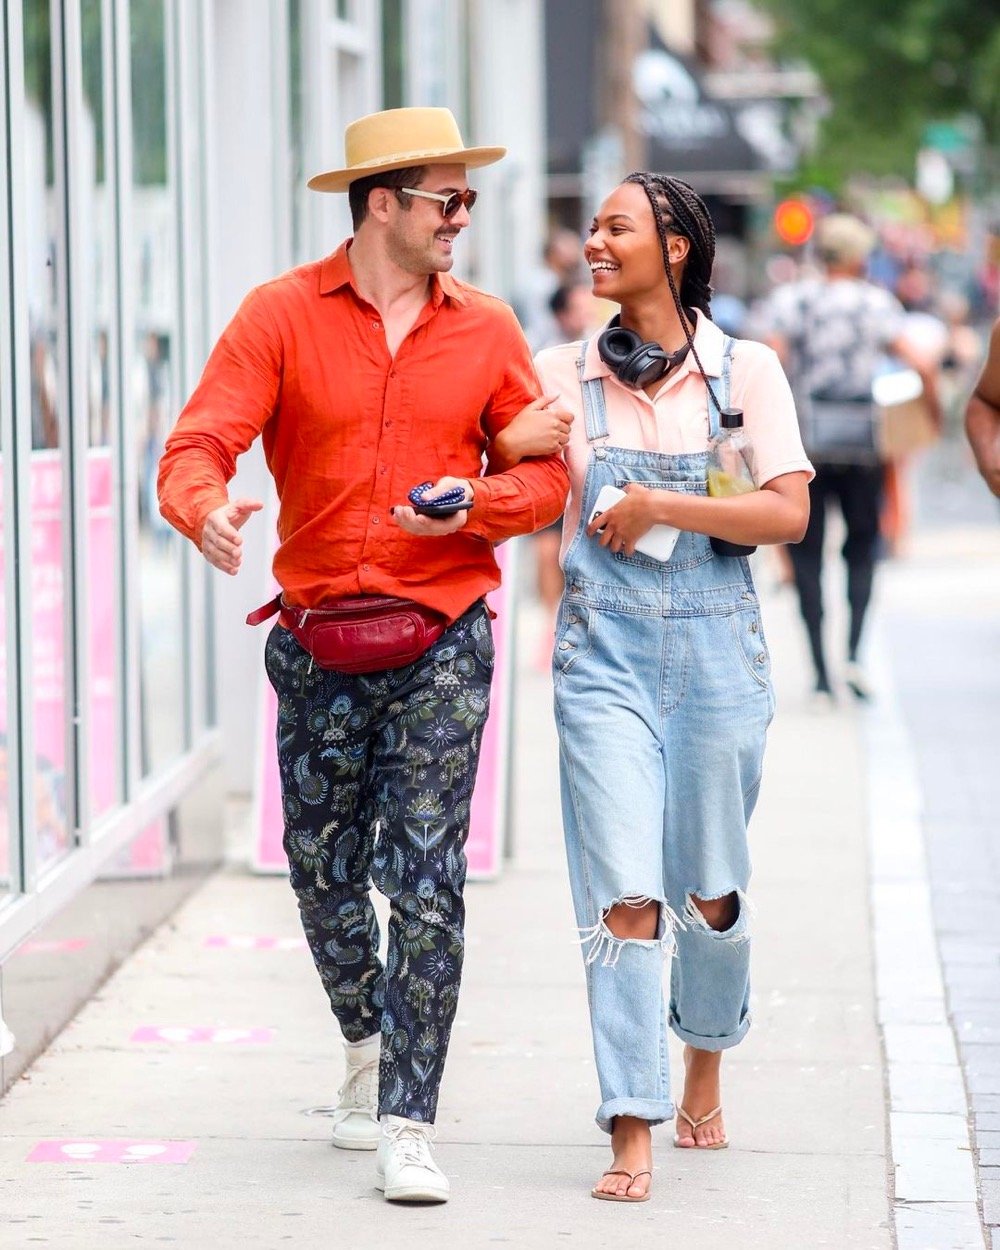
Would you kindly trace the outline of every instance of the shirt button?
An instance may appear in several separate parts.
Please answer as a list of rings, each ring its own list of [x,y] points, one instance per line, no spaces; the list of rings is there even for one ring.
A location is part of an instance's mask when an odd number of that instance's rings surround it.
[[[371,570],[369,564],[363,564],[362,567],[363,571],[367,572]]]
[[[571,624],[575,624],[579,623],[580,618],[576,615],[570,615],[567,621]]]
[[[387,420],[384,425],[384,428],[388,429],[391,428],[392,422]]]
[[[371,328],[376,331],[381,329],[381,323],[378,321],[373,321],[371,324]]]
[[[750,632],[754,634],[758,633],[758,623],[754,620],[750,625]]]
[[[380,523],[380,518],[377,516],[373,516],[372,519],[372,525],[376,525]]]
[[[568,641],[564,641],[559,644],[559,650],[565,651],[571,649],[571,645]]]

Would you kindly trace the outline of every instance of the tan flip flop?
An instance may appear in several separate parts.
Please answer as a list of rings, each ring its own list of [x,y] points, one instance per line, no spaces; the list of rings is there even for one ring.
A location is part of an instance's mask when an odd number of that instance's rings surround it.
[[[678,1105],[677,1112],[691,1127],[693,1131],[720,1115],[722,1110],[721,1105],[706,1115],[696,1120],[690,1116],[683,1106]],[[725,1149],[729,1146],[728,1137],[721,1141],[707,1145],[681,1146],[679,1137],[675,1134],[674,1141],[675,1147],[686,1149],[715,1150]]]
[[[623,1195],[601,1192],[594,1188],[591,1192],[591,1196],[596,1199],[619,1202],[644,1202],[650,1198],[649,1190],[643,1195],[636,1197],[629,1196],[627,1193]],[[602,1178],[611,1175],[624,1175],[629,1177],[630,1187],[639,1176],[646,1175],[652,1176],[652,1170],[642,1170],[632,1174],[625,1170],[609,1170],[602,1174]]]

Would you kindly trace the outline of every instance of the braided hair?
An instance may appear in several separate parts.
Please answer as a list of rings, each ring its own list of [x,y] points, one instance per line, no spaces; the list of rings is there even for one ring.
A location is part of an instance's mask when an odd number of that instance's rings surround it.
[[[672,297],[690,350],[718,409],[718,400],[706,374],[694,343],[688,309],[697,309],[710,320],[712,288],[710,280],[715,256],[716,237],[714,225],[703,200],[687,182],[668,175],[645,172],[632,172],[623,181],[642,186],[651,205],[662,251],[665,271]],[[690,247],[684,268],[679,292],[670,266],[668,230],[689,240]]]

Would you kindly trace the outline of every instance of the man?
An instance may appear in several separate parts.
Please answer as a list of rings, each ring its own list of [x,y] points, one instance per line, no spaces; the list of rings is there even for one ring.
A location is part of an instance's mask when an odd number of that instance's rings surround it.
[[[889,353],[919,372],[933,415],[939,417],[934,376],[905,340],[903,309],[894,296],[865,279],[866,262],[876,240],[872,229],[848,214],[831,214],[818,224],[815,243],[824,274],[776,288],[761,313],[762,336],[778,352],[794,390],[806,452],[817,471],[810,485],[811,516],[804,540],[788,549],[815,670],[816,706],[832,706],[833,696],[822,634],[822,568],[827,504],[835,499],[842,512],[847,533],[842,553],[847,566],[847,592],[850,614],[845,681],[854,698],[871,699],[871,685],[858,659],[861,637],[874,579],[884,472],[875,437],[872,385],[882,354]]]
[[[584,339],[602,324],[600,305],[593,295],[590,281],[584,282],[571,282],[557,288],[551,297],[548,305],[553,321],[553,332],[543,346],[555,346]]]
[[[1000,319],[993,325],[987,358],[973,393],[966,408],[965,425],[968,439],[974,453],[979,471],[992,493],[1000,499]]]
[[[564,506],[569,480],[558,454],[526,460],[492,476],[479,476],[491,442],[523,410],[545,408],[524,338],[509,307],[450,276],[454,245],[476,200],[465,171],[502,159],[503,148],[466,148],[449,111],[409,107],[364,117],[347,128],[345,167],[312,178],[310,188],[348,193],[355,233],[334,254],[253,289],[222,336],[167,443],[158,478],[162,513],[218,568],[235,575],[241,560],[241,530],[260,502],[226,497],[236,459],[260,433],[281,502],[274,574],[283,588],[281,614],[265,649],[268,675],[278,694],[278,752],[291,876],[312,955],[346,1041],[347,1076],[335,1114],[334,1144],[345,1149],[377,1149],[376,1183],[390,1200],[445,1202],[450,1187],[429,1152],[438,1094],[458,993],[463,954],[465,840],[494,658],[484,594],[500,582],[491,543],[550,524]],[[437,478],[430,500],[452,489],[469,508],[444,518],[418,514],[407,501],[409,490]],[[404,664],[383,645],[400,621],[432,644]],[[372,880],[392,904],[386,967],[378,960],[378,926],[369,895]],[[380,626],[348,631],[336,610],[391,614]],[[347,671],[359,647],[383,657],[360,672]],[[565,441],[560,413],[551,409],[555,450]]]

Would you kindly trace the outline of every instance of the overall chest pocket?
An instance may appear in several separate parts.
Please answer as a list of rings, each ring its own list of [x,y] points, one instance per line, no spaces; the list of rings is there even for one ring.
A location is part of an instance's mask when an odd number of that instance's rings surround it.
[[[701,565],[713,557],[708,538],[704,535],[682,530],[669,560],[664,562],[637,551],[632,557],[622,553],[612,553],[613,560],[628,565],[667,571],[680,571]],[[616,477],[615,484],[620,490],[634,482],[649,489],[671,491],[688,495],[697,495],[703,493],[703,483],[695,481],[669,483]]]

